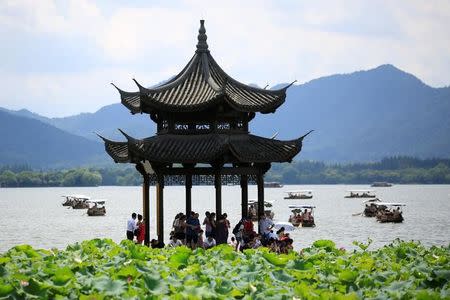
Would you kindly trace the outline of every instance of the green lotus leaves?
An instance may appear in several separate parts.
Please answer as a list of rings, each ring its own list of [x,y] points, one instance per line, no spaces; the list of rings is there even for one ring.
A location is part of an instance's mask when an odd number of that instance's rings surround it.
[[[418,243],[398,241],[376,250],[369,250],[370,243],[355,243],[360,250],[353,251],[337,250],[334,241],[318,240],[309,248],[302,249],[301,253],[292,252],[288,254],[278,255],[264,248],[246,250],[242,253],[236,252],[229,245],[222,245],[208,250],[198,249],[193,251],[185,247],[162,249],[153,249],[126,241],[117,244],[108,239],[96,239],[68,246],[65,250],[39,250],[27,245],[17,246],[0,255],[0,299],[90,299],[94,300],[111,299],[259,299],[418,299],[450,299],[450,247],[426,247]]]
[[[333,241],[329,240],[318,240],[313,243],[313,246],[319,248],[323,248],[327,251],[332,251],[336,249],[335,244]]]
[[[285,266],[288,262],[289,261],[287,257],[284,255],[279,255],[275,253],[271,252],[269,252],[265,249],[263,249],[267,251],[263,251],[262,253],[262,256],[269,262],[275,266],[281,267]]]
[[[0,282],[0,297],[4,297],[9,295],[10,294],[14,291],[14,287],[10,284],[1,284]]]
[[[70,280],[74,278],[74,274],[71,270],[71,269],[67,267],[62,267],[64,268],[60,268],[55,271],[55,275],[53,277],[53,282],[58,285],[62,285],[66,283]]]
[[[172,266],[177,269],[180,268],[185,267],[187,264],[188,259],[191,254],[192,251],[188,248],[184,246],[179,247],[175,248],[175,252],[170,256],[169,261],[169,265]]]
[[[110,296],[118,296],[122,294],[125,290],[125,282],[117,280],[113,280],[107,277],[99,277],[94,280],[93,284],[93,288],[98,291]]]

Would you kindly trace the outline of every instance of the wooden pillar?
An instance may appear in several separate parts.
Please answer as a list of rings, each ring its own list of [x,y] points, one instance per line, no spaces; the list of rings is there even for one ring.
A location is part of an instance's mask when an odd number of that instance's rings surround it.
[[[192,197],[191,199],[192,193],[191,194],[192,186],[192,174],[187,174],[185,180],[185,189],[186,195],[185,199],[186,203],[186,216],[189,216],[191,211],[192,211],[192,202],[191,204]]]
[[[164,214],[164,208],[163,204],[164,204],[163,198],[164,180],[164,176],[162,175],[158,175],[156,190],[157,196],[157,227],[158,242],[161,243],[165,242],[164,241],[164,217],[163,212]]]
[[[216,218],[220,218],[218,217],[222,214],[222,210],[221,185],[221,175],[219,169],[215,174],[215,188],[216,206]]]
[[[150,207],[149,200],[149,175],[147,174],[143,174],[143,215],[145,227],[145,238],[144,243],[145,245],[149,245],[150,237],[150,212],[149,205]]]
[[[258,212],[257,210],[258,216],[258,232],[261,234],[259,225],[261,218],[264,214],[264,182],[263,173],[261,172],[257,174],[257,188]]]
[[[241,206],[242,218],[247,217],[248,215],[248,176],[246,175],[241,175],[241,182],[240,180],[241,188]]]

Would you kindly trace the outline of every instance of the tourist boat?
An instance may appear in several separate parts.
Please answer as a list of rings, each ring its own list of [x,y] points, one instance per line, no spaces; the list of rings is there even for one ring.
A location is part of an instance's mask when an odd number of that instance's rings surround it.
[[[403,222],[404,219],[403,219],[401,207],[406,206],[406,204],[400,203],[399,203],[377,202],[376,205],[379,206],[376,216],[377,221],[381,223],[391,222],[395,223],[399,223]]]
[[[284,199],[309,199],[313,198],[312,191],[310,190],[300,190],[298,191],[287,191],[287,196],[284,197]]]
[[[367,217],[375,217],[378,211],[381,206],[378,206],[377,203],[381,202],[381,200],[377,198],[372,198],[374,199],[370,199],[363,202],[365,205],[364,212],[363,210],[363,215]]]
[[[103,216],[106,214],[106,210],[105,205],[106,200],[102,200],[98,199],[99,200],[95,200],[87,201],[89,207],[87,211],[88,216]]]
[[[248,215],[252,220],[253,221],[258,221],[257,213],[258,211],[258,201],[255,199],[249,199],[248,202]],[[272,205],[273,205],[273,201],[266,201],[268,200],[264,201],[264,213],[268,218],[273,219],[274,215],[274,213],[271,209]]]
[[[372,190],[349,190],[350,195],[345,196],[345,198],[375,198],[376,196]]]
[[[264,187],[269,188],[281,188],[284,186],[279,182],[264,182]]]
[[[65,198],[65,201],[61,204],[64,206],[71,206],[73,207],[77,202],[82,201],[86,201],[90,199],[90,197],[83,195],[64,195],[61,197]]]
[[[292,214],[289,218],[289,222],[296,227],[313,227],[315,226],[314,215],[314,210],[315,206],[309,205],[289,205],[290,210],[291,208]],[[311,213],[307,215],[304,214],[307,213]]]
[[[89,197],[85,197],[87,198],[74,198],[74,200],[72,204],[72,208],[75,209],[85,209],[89,208],[89,202],[88,204]]]
[[[392,187],[392,184],[387,182],[376,182],[372,183],[371,187]]]

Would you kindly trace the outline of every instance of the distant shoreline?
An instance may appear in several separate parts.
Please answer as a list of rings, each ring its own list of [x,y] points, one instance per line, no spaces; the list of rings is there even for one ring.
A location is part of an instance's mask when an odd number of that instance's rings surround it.
[[[293,161],[292,163],[274,164],[266,174],[264,180],[270,182],[279,182],[286,185],[291,184],[312,185],[321,184],[344,184],[351,185],[360,184],[365,185],[377,182],[388,182],[395,185],[402,184],[450,184],[450,159],[422,159],[411,157],[399,156],[385,158],[377,162],[335,164],[313,161]],[[0,167],[0,187],[69,187],[120,186],[138,186],[142,184],[142,175],[131,165],[122,165],[112,164],[108,166],[96,166],[80,168],[52,170],[34,170],[28,166],[6,166]],[[177,184],[183,184],[183,178],[176,177],[170,182],[166,182],[166,185]],[[223,182],[223,184],[239,184],[239,178],[235,177]],[[205,183],[213,183],[212,177],[208,177],[192,183],[196,186],[198,182]]]
[[[24,186],[4,187],[0,186],[0,189],[20,189],[24,188],[28,189],[35,188],[84,188],[107,187],[141,187],[141,185],[100,185],[98,186]],[[356,183],[358,184],[352,183],[288,183],[290,184],[280,183],[286,186],[333,186],[337,185],[342,186],[348,185],[355,186],[368,186],[372,189],[385,189],[390,187],[370,187],[371,183]],[[391,183],[395,186],[399,186],[422,185],[429,186],[434,185],[443,186],[450,185],[450,183]],[[179,184],[169,184],[165,186],[183,186],[185,185]],[[265,190],[272,190],[283,189],[281,188],[267,188],[266,186]],[[204,185],[192,185],[195,186],[215,186],[213,185],[202,184]],[[249,186],[256,186],[256,184],[249,184]],[[224,188],[228,185],[223,185]],[[233,186],[240,186],[238,185],[230,185]],[[154,184],[149,186],[155,186]]]

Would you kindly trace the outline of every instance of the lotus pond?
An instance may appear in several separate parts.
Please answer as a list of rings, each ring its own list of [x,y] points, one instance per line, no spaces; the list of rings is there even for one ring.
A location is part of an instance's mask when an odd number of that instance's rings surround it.
[[[287,255],[277,255],[262,248],[238,253],[226,244],[206,251],[202,249],[192,251],[185,247],[170,249],[152,249],[125,241],[117,244],[107,239],[96,239],[68,246],[65,250],[49,250],[35,249],[27,245],[17,246],[0,255],[0,298],[11,299],[35,298],[68,299],[144,299],[162,298],[181,299],[200,299],[204,298],[223,299],[233,298],[254,299],[357,299],[361,298],[386,299],[450,299],[450,247],[425,247],[415,242],[404,242],[398,241],[377,250],[369,251],[366,244],[358,243],[360,250],[352,251],[337,249],[332,241],[324,240],[316,241],[313,246],[302,250],[301,254],[293,252]]]

